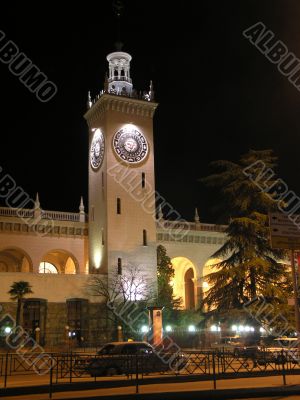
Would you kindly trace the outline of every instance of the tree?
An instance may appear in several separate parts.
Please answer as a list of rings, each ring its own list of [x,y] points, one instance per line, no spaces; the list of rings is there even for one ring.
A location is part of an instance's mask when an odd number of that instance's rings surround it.
[[[9,293],[12,300],[17,300],[16,325],[17,327],[22,321],[22,301],[25,296],[32,293],[31,286],[29,282],[23,281],[16,281],[18,282],[14,282],[11,286],[11,288],[8,293]]]
[[[107,318],[112,321],[115,329],[121,324],[123,331],[133,332],[139,330],[141,324],[148,324],[148,314],[146,310],[147,304],[152,302],[152,290],[145,274],[143,274],[140,268],[135,266],[128,266],[121,275],[117,273],[105,275],[95,275],[90,278],[87,286],[87,290],[90,295],[99,297],[102,301],[107,311]]]
[[[167,254],[166,248],[160,244],[157,248],[157,273],[158,295],[158,301],[159,305],[163,306],[167,309],[177,309],[180,305],[182,299],[176,299],[173,294],[173,288],[171,282],[175,275],[175,272],[170,258]]]
[[[223,246],[211,256],[223,260],[213,266],[217,269],[206,277],[210,287],[204,299],[210,314],[228,320],[228,315],[234,318],[250,319],[243,306],[259,296],[263,296],[273,306],[274,314],[280,309],[284,314],[287,310],[286,302],[290,281],[287,266],[279,261],[284,259],[286,252],[270,247],[269,239],[268,212],[278,210],[278,201],[275,188],[277,180],[273,177],[277,159],[271,150],[256,151],[251,150],[241,157],[238,163],[223,160],[214,162],[212,166],[218,168],[218,172],[201,180],[207,185],[220,189],[230,219],[226,231],[227,239]],[[259,180],[262,179],[262,166],[264,170],[264,184],[268,180],[268,186],[264,188]]]
[[[160,244],[157,248],[157,274],[158,294],[158,298],[161,306],[168,306],[172,304],[173,296],[173,289],[171,285],[171,280],[175,277],[175,273],[170,257],[168,257],[165,247]]]

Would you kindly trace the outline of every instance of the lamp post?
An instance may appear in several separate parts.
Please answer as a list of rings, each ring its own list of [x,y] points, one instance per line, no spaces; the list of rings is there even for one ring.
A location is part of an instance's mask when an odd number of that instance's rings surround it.
[[[69,343],[70,345],[69,338],[69,329],[70,329],[68,325],[66,325],[65,328],[65,342],[68,349],[69,351]]]
[[[117,338],[119,342],[123,341],[123,339],[122,326],[120,325],[118,325],[117,330]]]
[[[148,307],[149,315],[149,328],[148,341],[154,346],[158,346],[162,345],[163,338],[162,321],[162,311],[164,307],[156,306],[157,307],[150,306],[152,307]]]
[[[36,344],[40,344],[40,328],[37,326],[35,329],[35,341],[38,343]]]

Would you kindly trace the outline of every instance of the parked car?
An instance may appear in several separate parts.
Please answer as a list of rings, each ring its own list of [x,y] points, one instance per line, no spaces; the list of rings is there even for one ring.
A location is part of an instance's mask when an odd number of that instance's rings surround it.
[[[211,344],[211,348],[213,349],[222,350],[228,350],[233,351],[236,347],[241,345],[241,341],[239,336],[223,336],[225,337],[221,337],[217,342]]]
[[[156,351],[149,343],[143,342],[133,341],[131,342],[114,342],[108,343],[101,348],[94,357],[91,358],[85,368],[86,371],[92,376],[109,376],[121,374],[133,374],[137,372],[143,373],[158,372],[162,372],[174,369],[181,369],[187,364],[187,358],[181,353],[179,354],[169,353],[162,350]]]
[[[225,336],[227,337],[222,337],[216,342],[211,344],[211,348],[215,350],[224,351],[228,351],[232,353],[234,353],[235,349],[236,349],[242,346],[242,344],[241,340],[239,336]]]
[[[294,337],[292,338],[284,336],[276,338],[270,343],[262,348],[257,357],[258,359],[258,363],[262,365],[264,364],[273,362],[279,364],[290,361],[290,362],[297,363],[299,362],[298,349],[298,339]]]
[[[229,336],[220,338],[219,342],[211,344],[211,347],[216,350],[218,350],[222,352],[226,352],[230,353],[235,357],[248,357],[252,358],[256,356],[257,351],[259,351],[259,345],[250,345],[246,344],[244,340],[239,336],[235,336]]]
[[[266,346],[267,351],[282,351],[280,350],[288,351],[292,350],[292,351],[297,349],[298,339],[299,338],[293,337],[281,336],[283,337],[278,337],[274,339],[271,343]]]

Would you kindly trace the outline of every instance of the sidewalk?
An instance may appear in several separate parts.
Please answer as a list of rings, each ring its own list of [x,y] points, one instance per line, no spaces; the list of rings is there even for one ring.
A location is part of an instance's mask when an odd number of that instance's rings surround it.
[[[175,383],[162,383],[143,385],[139,385],[139,393],[137,396],[135,386],[115,388],[102,388],[87,390],[80,390],[64,392],[54,392],[52,396],[53,400],[64,399],[87,399],[91,400],[99,398],[102,400],[108,399],[113,400],[121,399],[123,400],[140,399],[167,400],[176,399],[201,399],[205,400],[212,399],[236,399],[269,396],[275,396],[300,395],[300,376],[287,376],[287,386],[282,386],[282,377],[276,377],[247,378],[217,381],[217,390],[213,390],[213,383],[210,381]],[[1,396],[1,399],[12,400],[43,400],[49,399],[49,393],[42,393],[40,394],[34,394],[15,396]]]

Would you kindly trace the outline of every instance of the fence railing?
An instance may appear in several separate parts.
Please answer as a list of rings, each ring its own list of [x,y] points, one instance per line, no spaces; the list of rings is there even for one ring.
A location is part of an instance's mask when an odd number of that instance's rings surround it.
[[[117,375],[136,380],[137,374],[141,385],[145,379],[156,377],[165,378],[174,376],[185,378],[196,375],[198,380],[213,380],[216,385],[217,379],[260,376],[271,376],[282,375],[284,385],[288,374],[300,374],[299,355],[297,351],[282,351],[278,352],[264,351],[247,352],[239,354],[234,354],[228,351],[183,351],[179,353],[172,353],[156,349],[153,353],[143,354],[90,354],[77,352],[61,353],[47,353],[47,362],[41,362],[42,358],[37,359],[37,354],[33,352],[26,352],[22,354],[12,353],[0,354],[0,376],[3,380],[2,387],[8,387],[9,383],[13,383],[16,376],[34,374],[40,375],[45,381],[51,372],[52,384],[58,383],[62,380],[72,382],[81,378],[90,378],[95,381],[99,378],[104,381],[108,376]]]
[[[80,213],[66,212],[54,211],[40,210],[40,219],[48,219],[58,221],[67,221],[80,222]],[[34,210],[28,209],[23,209],[4,207],[0,207],[0,216],[6,217],[27,218],[34,218]],[[85,213],[85,221],[87,221],[87,216]]]

